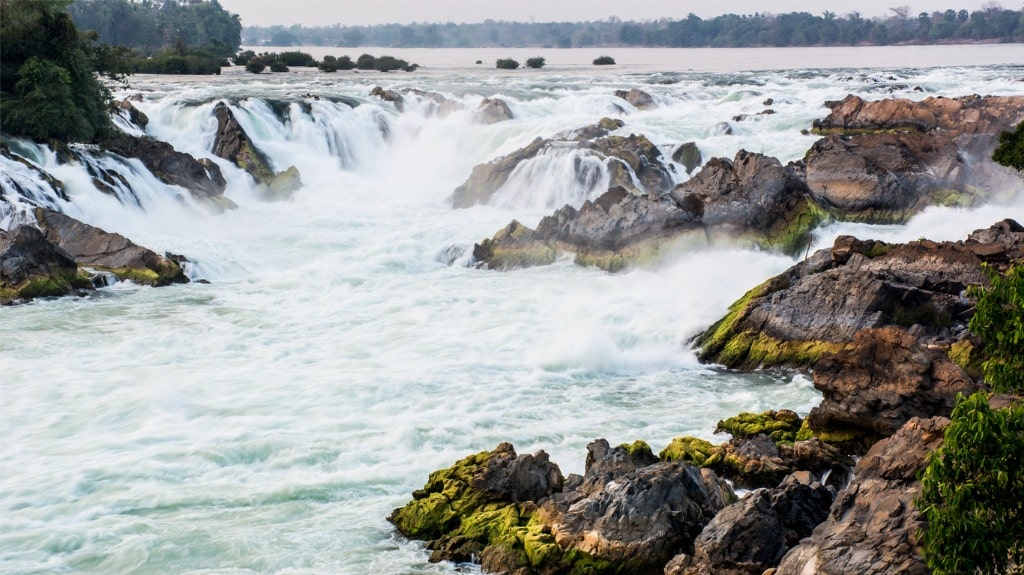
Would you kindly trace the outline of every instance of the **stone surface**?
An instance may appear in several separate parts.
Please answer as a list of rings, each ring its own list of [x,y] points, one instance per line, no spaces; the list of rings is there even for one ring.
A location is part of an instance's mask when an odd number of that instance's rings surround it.
[[[173,283],[187,283],[188,279],[177,262],[136,244],[119,234],[109,233],[99,228],[86,224],[59,212],[38,208],[35,212],[37,222],[47,239],[72,256],[77,264],[111,272],[123,280],[130,280],[144,285],[161,286]]]
[[[617,90],[614,96],[624,99],[636,108],[640,110],[650,110],[656,108],[657,104],[651,95],[641,90],[635,88],[628,90]]]
[[[262,198],[268,200],[279,200],[289,198],[292,193],[300,188],[302,184],[297,168],[293,165],[280,174],[274,171],[270,160],[254,143],[238,122],[231,110],[225,103],[221,102],[215,106],[213,113],[217,120],[218,126],[212,150],[214,154],[231,162],[251,175],[257,184],[257,194]]]
[[[827,573],[831,575],[925,575],[929,572],[920,556],[915,534],[925,525],[913,503],[921,488],[915,476],[927,463],[927,455],[941,445],[945,428],[950,421],[942,416],[926,419],[913,418],[891,437],[875,444],[856,466],[852,483],[837,495],[826,521],[817,527],[810,537],[788,552],[778,566],[775,575],[803,575],[809,573]]]
[[[695,142],[688,142],[680,145],[673,153],[672,156],[673,161],[683,165],[687,174],[691,174],[703,162],[701,153]]]
[[[223,194],[226,186],[226,182],[218,167],[214,164],[200,161],[188,154],[176,151],[170,144],[158,140],[125,135],[105,143],[108,150],[123,157],[139,159],[157,178],[166,183],[181,186],[189,191],[196,200],[212,202],[219,205],[225,205]]]
[[[485,98],[481,103],[475,113],[474,118],[478,123],[488,125],[513,119],[514,115],[506,102],[499,98]]]
[[[37,297],[56,296],[74,293],[77,289],[91,287],[88,281],[79,277],[77,265],[72,256],[51,241],[38,229],[30,225],[21,225],[9,231],[0,229],[0,305],[6,305],[19,301],[27,301]]]

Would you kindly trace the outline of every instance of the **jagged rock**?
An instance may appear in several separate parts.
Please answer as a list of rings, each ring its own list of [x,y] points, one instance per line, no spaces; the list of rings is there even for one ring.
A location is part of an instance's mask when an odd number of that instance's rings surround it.
[[[652,454],[649,446],[642,442],[642,448],[636,449],[631,449],[627,446],[611,447],[607,441],[601,438],[589,444],[584,476],[577,481],[572,475],[566,482],[569,489],[585,495],[590,495],[598,491],[610,482],[638,469],[657,463],[660,459]]]
[[[688,142],[680,145],[673,153],[672,156],[673,161],[683,165],[687,174],[692,173],[703,161],[700,151],[695,142]]]
[[[378,97],[384,101],[393,103],[397,111],[402,112],[404,111],[404,99],[401,94],[390,89],[386,90],[379,86],[375,86],[371,91],[369,95]]]
[[[593,202],[587,201],[578,209],[568,205],[541,220],[535,231],[524,228],[514,237],[502,232],[478,245],[477,261],[496,269],[553,261],[560,252],[574,253],[578,263],[615,271],[656,257],[660,252],[688,244],[733,243],[779,248],[789,252],[799,251],[823,215],[810,198],[804,185],[788,167],[783,167],[774,159],[740,150],[733,161],[717,158],[708,161],[699,173],[667,194],[635,195],[620,187],[614,187]],[[537,258],[532,255],[547,250],[551,251],[549,257]]]
[[[215,107],[213,113],[219,123],[212,150],[214,154],[231,162],[251,175],[258,185],[257,193],[266,200],[278,200],[287,198],[302,185],[298,170],[293,165],[281,173],[274,173],[270,159],[258,149],[238,122],[228,106],[220,101]]]
[[[99,228],[86,224],[59,212],[39,208],[35,210],[36,219],[47,240],[55,244],[72,256],[77,264],[111,272],[122,280],[130,280],[143,285],[161,286],[173,283],[188,283],[188,279],[177,262],[136,244],[119,234],[109,233]]]
[[[406,95],[411,95],[422,100],[429,102],[425,111],[427,115],[434,115],[443,118],[458,110],[462,109],[462,104],[458,101],[449,99],[440,93],[425,91],[413,88],[405,88],[401,92]]]
[[[537,138],[528,145],[500,158],[475,166],[467,181],[454,190],[451,201],[454,208],[464,208],[489,203],[494,194],[502,188],[516,168],[523,163],[551,150],[587,150],[593,155],[604,160],[609,173],[610,187],[618,185],[635,192],[664,192],[670,187],[672,179],[661,159],[661,151],[643,135],[609,136],[609,132],[622,127],[623,123],[618,119],[602,118],[598,123],[564,133],[549,139]],[[575,177],[578,181],[590,181],[596,178],[588,171],[591,167],[577,161]],[[638,189],[634,183],[634,175],[644,189]]]
[[[628,90],[617,90],[614,96],[624,99],[636,108],[642,110],[651,110],[658,106],[651,95],[641,90],[635,88]]]
[[[129,121],[141,130],[145,130],[148,124],[149,120],[147,115],[139,110],[134,106],[133,101],[141,101],[141,99],[137,100],[129,97],[121,101],[119,101],[115,104],[117,108],[125,112]]]
[[[850,96],[835,105],[827,118],[815,121],[815,131],[829,135],[816,143],[806,155],[807,183],[817,199],[832,209],[837,218],[882,223],[901,223],[928,205],[971,206],[995,195],[1008,195],[1024,189],[1024,182],[1015,171],[996,164],[989,159],[1001,132],[1024,120],[1024,96],[1000,97],[928,98],[920,102],[896,99],[867,102],[855,96]]]
[[[952,411],[958,393],[969,395],[981,388],[944,353],[922,347],[916,338],[902,329],[891,326],[878,329],[866,329],[857,333],[848,349],[824,357],[814,366],[814,386],[824,394],[821,404],[813,409],[808,417],[811,429],[837,429],[865,431],[870,435],[889,437],[913,417],[948,416]]]
[[[123,157],[139,159],[152,173],[165,183],[182,186],[188,190],[195,199],[221,205],[231,205],[230,201],[223,197],[223,193],[226,187],[226,182],[218,166],[210,162],[202,162],[188,154],[177,151],[168,143],[152,139],[124,135],[104,143],[108,150]]]
[[[474,117],[478,123],[488,125],[504,121],[513,119],[514,115],[506,102],[499,98],[485,98],[478,107]]]
[[[1024,261],[1024,244],[1020,240],[1021,235],[1024,231],[1024,227],[1012,219],[1005,219],[986,229],[975,230],[964,243],[965,247],[983,261],[994,266],[998,269],[1003,270],[1012,262]]]
[[[719,122],[714,126],[713,133],[720,136],[728,136],[733,135],[734,132],[732,126],[727,122]]]
[[[73,257],[54,243],[48,240],[40,230],[30,225],[21,225],[10,231],[0,230],[0,305],[6,305],[19,301],[27,301],[37,297],[58,296],[73,293],[79,289],[92,287],[87,277],[80,275]]]
[[[815,527],[827,518],[835,493],[815,480],[808,472],[791,474],[775,489],[758,490],[722,510],[705,528],[695,541],[695,553],[691,556],[677,556],[665,568],[666,575],[761,575],[766,569],[776,566],[788,550],[812,533]]]
[[[814,530],[813,534],[787,553],[778,566],[775,575],[802,575],[808,573],[828,573],[834,575],[926,575],[929,571],[921,558],[915,534],[925,525],[913,502],[921,490],[916,475],[927,463],[927,456],[941,445],[945,428],[950,421],[942,416],[927,419],[913,418],[891,437],[876,443],[856,465],[852,483],[838,494],[831,508],[828,519]]]
[[[962,242],[933,242],[925,240],[896,245],[879,242],[866,242],[840,237],[832,250],[821,250],[795,266],[750,291],[731,306],[728,314],[695,339],[701,360],[747,369],[763,365],[813,366],[826,352],[837,352],[849,346],[859,330],[893,325],[909,329],[927,345],[950,346],[966,325],[970,304],[961,297],[967,285],[984,284],[987,280],[977,256],[978,244],[968,247]],[[1017,246],[1024,244],[1024,233],[1011,233]],[[1007,253],[1017,253],[1015,248],[1007,248]]]

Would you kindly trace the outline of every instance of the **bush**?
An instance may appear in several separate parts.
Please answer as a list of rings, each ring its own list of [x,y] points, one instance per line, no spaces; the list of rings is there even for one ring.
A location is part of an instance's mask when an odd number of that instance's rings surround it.
[[[1014,132],[1002,132],[999,137],[1000,144],[993,153],[992,159],[1002,165],[1024,171],[1024,122],[1020,122],[1017,126]]]
[[[923,557],[935,574],[1000,574],[1012,572],[1011,566],[1024,563],[1024,407],[1019,404],[1011,408],[992,410],[984,393],[979,391],[968,398],[959,397],[942,446],[932,454],[921,478],[921,494],[915,502],[928,524],[922,535]]]
[[[518,61],[510,58],[505,59],[498,59],[496,62],[496,67],[499,69],[517,69],[520,65]]]
[[[336,63],[337,69],[342,70],[351,70],[355,68],[356,64],[346,55],[338,58]]]
[[[270,63],[269,68],[271,72],[280,73],[289,72],[288,66],[282,62],[275,60],[274,62]]]
[[[612,57],[608,56],[601,56],[592,61],[594,65],[614,65],[616,62]]]
[[[541,57],[533,57],[535,58],[530,58],[526,60],[526,66],[532,69],[537,69],[542,68],[545,64],[545,58]]]
[[[261,61],[257,60],[253,60],[248,62],[245,66],[246,70],[251,73],[258,74],[262,72],[266,69],[266,65]]]
[[[996,392],[1015,393],[1024,392],[1024,341],[1024,265],[1015,265],[1008,270],[1005,276],[990,268],[985,268],[989,276],[990,286],[986,289],[974,287],[968,290],[968,296],[977,298],[976,311],[969,323],[969,329],[983,341],[982,353],[985,358],[982,365],[985,380]]]
[[[371,70],[375,68],[376,59],[374,56],[364,53],[357,58],[356,64],[356,68],[360,70]]]
[[[248,64],[252,59],[256,57],[256,53],[251,50],[247,50],[236,55],[233,59],[233,64],[240,66],[244,66]]]
[[[312,67],[317,65],[315,59],[308,53],[297,51],[286,51],[278,54],[277,56],[277,60],[286,66]]]
[[[395,58],[391,56],[385,55],[376,59],[372,68],[382,72],[386,72],[394,70],[402,70],[406,69],[410,66],[408,62],[404,60]]]

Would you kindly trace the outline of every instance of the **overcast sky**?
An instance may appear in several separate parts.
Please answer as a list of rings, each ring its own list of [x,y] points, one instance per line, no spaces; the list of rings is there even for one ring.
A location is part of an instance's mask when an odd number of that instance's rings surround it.
[[[928,11],[965,8],[974,11],[992,0],[860,0],[856,2],[823,2],[819,0],[777,0],[770,2],[750,0],[424,0],[219,0],[223,7],[240,15],[245,25],[299,24],[306,25],[354,25],[421,22],[479,22],[487,19],[543,22],[601,20],[614,16],[624,20],[645,20],[661,18],[681,18],[692,12],[703,18],[711,17],[726,13],[749,14],[760,12],[776,13],[802,11],[818,14],[827,9],[842,15],[854,9],[869,17],[885,15],[890,7],[910,5],[912,14]],[[999,4],[1010,9],[1022,9],[1021,0],[1004,1]]]

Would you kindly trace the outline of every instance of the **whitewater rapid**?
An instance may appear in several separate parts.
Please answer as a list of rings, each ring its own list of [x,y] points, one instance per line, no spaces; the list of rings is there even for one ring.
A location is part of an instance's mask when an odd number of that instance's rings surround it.
[[[50,151],[20,142],[26,155],[65,183],[69,198],[52,203],[73,216],[156,250],[188,255],[190,277],[210,281],[154,289],[119,283],[90,297],[47,300],[0,310],[0,570],[6,573],[257,574],[456,573],[474,568],[427,564],[421,545],[398,537],[384,518],[437,468],[509,440],[522,453],[545,449],[565,472],[582,472],[587,443],[602,436],[615,444],[644,438],[657,451],[682,434],[714,439],[715,422],[740,411],[791,408],[804,415],[819,399],[807,376],[785,372],[731,373],[698,363],[686,343],[748,289],[792,265],[790,257],[739,249],[681,252],[654,267],[614,275],[564,261],[545,267],[496,273],[467,266],[465,251],[515,218],[530,226],[562,203],[581,204],[601,187],[572,180],[567,156],[543,157],[514,179],[495,205],[453,211],[447,199],[478,164],[542,138],[614,115],[627,123],[618,133],[644,133],[668,155],[681,142],[696,141],[706,159],[746,150],[798,160],[816,139],[799,132],[827,113],[823,103],[853,93],[867,97],[1021,93],[1024,67],[1008,65],[955,68],[699,73],[543,71],[509,75],[489,70],[388,75],[300,73],[258,77],[235,73],[216,79],[137,77],[121,96],[142,93],[148,133],[198,157],[209,157],[216,126],[211,109],[223,100],[278,170],[297,165],[305,185],[289,202],[260,202],[246,173],[218,159],[237,209],[214,215],[133,163],[124,169],[136,201],[100,193],[83,165],[59,165]],[[817,232],[816,245],[828,245],[840,232],[889,240],[956,239],[1008,216],[1024,221],[1024,202],[968,210],[931,208],[905,226],[834,225]],[[424,99],[407,98],[404,112],[367,94],[375,86],[433,90],[465,107],[441,118]],[[473,110],[483,97],[507,99],[516,119],[488,126],[473,122]],[[652,93],[660,107],[638,112],[612,94],[635,86]]]

